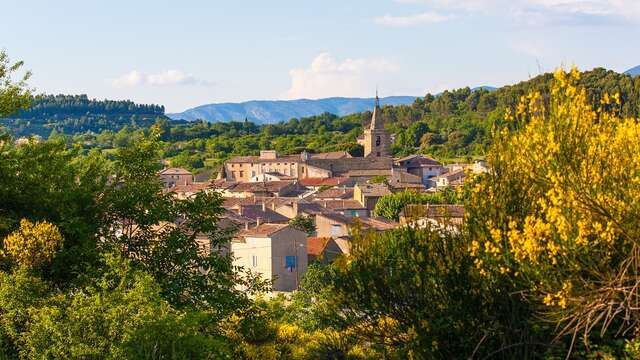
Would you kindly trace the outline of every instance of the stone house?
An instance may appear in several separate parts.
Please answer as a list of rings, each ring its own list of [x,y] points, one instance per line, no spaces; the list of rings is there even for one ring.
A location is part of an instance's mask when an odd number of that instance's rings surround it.
[[[307,269],[308,260],[307,247],[307,235],[303,232],[284,224],[262,224],[252,229],[242,230],[231,244],[231,250],[234,256],[233,265],[243,267],[261,275],[265,279],[273,280],[272,288],[273,292],[289,292],[297,289]]]
[[[167,168],[158,172],[158,175],[165,188],[170,188],[179,185],[189,185],[194,182],[194,177],[192,173],[185,169],[181,168]]]
[[[361,184],[357,184],[354,188],[354,199],[358,201],[363,206],[369,210],[370,212],[374,210],[378,200],[383,196],[391,194],[391,192],[386,184],[376,183],[363,183]]]

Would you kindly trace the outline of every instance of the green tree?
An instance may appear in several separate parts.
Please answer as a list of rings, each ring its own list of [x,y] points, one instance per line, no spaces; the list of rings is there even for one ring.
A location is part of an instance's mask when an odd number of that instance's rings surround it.
[[[6,52],[0,50],[0,118],[10,115],[21,109],[26,109],[29,105],[31,101],[31,90],[27,88],[27,80],[30,78],[31,74],[28,70],[16,80],[11,76],[21,69],[24,63],[21,60],[12,64]]]
[[[420,193],[413,191],[406,191],[383,196],[376,204],[374,211],[374,215],[383,217],[397,221],[402,210],[409,204],[455,204],[460,202],[457,197],[456,193],[450,190],[446,190],[436,193]]]
[[[316,232],[316,227],[313,218],[301,215],[298,215],[289,221],[289,223],[293,228],[297,229],[306,233],[310,236]]]
[[[381,352],[393,354],[395,358],[469,358],[486,333],[492,331],[482,291],[482,281],[473,272],[474,264],[466,249],[466,240],[462,237],[408,228],[377,234],[369,234],[353,242],[350,256],[336,262],[332,285],[334,292],[331,297],[336,310],[334,316]]]
[[[175,310],[162,296],[160,287],[154,282],[153,277],[132,267],[130,262],[116,256],[107,256],[92,285],[79,292],[63,297],[53,297],[37,308],[32,307],[28,312],[30,318],[20,341],[23,345],[21,355],[27,358],[139,358],[156,359],[160,358],[189,359],[195,358],[210,359],[223,357],[227,351],[222,336],[215,332],[210,320],[194,312],[189,314]]]
[[[243,292],[236,290],[236,285],[244,281],[232,267],[231,258],[218,249],[228,247],[231,239],[231,229],[222,229],[217,226],[223,212],[221,196],[215,192],[202,192],[191,198],[182,200],[164,191],[156,173],[159,165],[157,133],[153,131],[149,136],[142,135],[134,139],[125,147],[117,151],[115,165],[116,175],[112,186],[107,189],[100,200],[104,213],[101,231],[102,244],[106,249],[116,251],[138,264],[152,275],[161,287],[164,295],[172,304],[179,306],[192,306],[209,309],[214,308],[224,314],[246,304],[248,300]],[[206,239],[205,248],[197,241],[198,237]]]
[[[49,262],[55,255],[58,250],[62,247],[63,241],[62,235],[56,226],[47,222],[41,222],[33,223],[23,218],[20,223],[20,228],[12,233],[4,239],[4,252],[12,258],[19,266],[23,266],[29,268],[35,268]]]

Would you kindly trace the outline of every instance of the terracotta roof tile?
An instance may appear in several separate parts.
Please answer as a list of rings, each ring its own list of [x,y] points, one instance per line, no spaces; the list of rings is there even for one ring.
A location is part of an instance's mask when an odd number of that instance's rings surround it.
[[[331,238],[321,237],[311,237],[307,238],[307,254],[317,256],[321,255],[330,239]]]
[[[238,233],[238,237],[259,236],[270,236],[283,229],[284,229],[290,226],[287,224],[262,224],[254,228],[242,230]]]
[[[159,172],[160,175],[192,175],[192,173],[187,170],[183,168],[167,168],[160,171]]]

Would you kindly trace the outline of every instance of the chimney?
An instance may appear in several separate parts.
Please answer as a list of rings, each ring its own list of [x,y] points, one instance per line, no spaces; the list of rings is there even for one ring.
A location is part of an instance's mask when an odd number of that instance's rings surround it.
[[[265,212],[266,212],[266,208],[267,209],[265,201],[263,201],[262,204],[262,211]]]
[[[298,212],[299,211],[298,202],[296,201],[294,201],[292,205],[293,205],[293,208],[294,216],[298,216],[299,215]]]
[[[249,230],[249,223],[247,220],[245,223],[245,230]]]
[[[243,206],[241,205],[239,205],[238,210],[238,214],[241,216],[243,216]]]
[[[274,201],[272,201],[271,206],[272,210],[275,211],[276,209],[276,202]]]
[[[257,217],[256,220],[256,227],[259,227],[261,224],[261,219],[262,221],[261,217]]]

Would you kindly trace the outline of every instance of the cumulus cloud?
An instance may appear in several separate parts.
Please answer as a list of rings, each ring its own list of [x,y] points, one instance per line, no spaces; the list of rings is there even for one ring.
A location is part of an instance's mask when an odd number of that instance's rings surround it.
[[[387,14],[383,16],[377,17],[374,20],[377,24],[389,26],[400,27],[404,27],[420,25],[437,23],[446,21],[452,18],[452,15],[447,15],[441,14],[434,12],[425,12],[423,13],[406,16],[394,16]]]
[[[197,78],[191,74],[187,74],[179,70],[171,69],[162,72],[149,74],[134,70],[133,70],[121,76],[111,80],[112,85],[119,88],[141,86],[141,85],[156,86],[185,85],[191,85],[210,86],[214,84],[207,80]]]
[[[318,98],[334,96],[367,96],[372,93],[380,76],[397,71],[398,67],[393,63],[383,59],[354,59],[348,58],[342,61],[338,60],[329,53],[321,53],[313,59],[309,67],[289,70],[289,74],[291,81],[290,89],[283,96],[288,99],[307,98]]]
[[[640,1],[636,0],[394,0],[398,3],[403,4],[421,5],[436,13],[444,11],[448,12],[450,17],[470,15],[481,13],[504,17],[520,23],[531,25],[538,25],[559,24],[563,25],[603,23],[613,23],[623,21],[640,21]],[[420,16],[425,13],[418,13],[412,17]],[[402,18],[410,18],[413,16],[405,16]],[[415,23],[406,26],[419,24]]]

